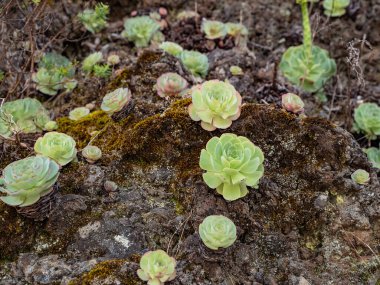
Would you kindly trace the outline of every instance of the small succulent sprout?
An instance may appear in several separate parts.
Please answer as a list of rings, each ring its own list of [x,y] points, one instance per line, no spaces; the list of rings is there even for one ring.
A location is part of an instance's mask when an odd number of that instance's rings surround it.
[[[351,176],[352,180],[358,184],[365,185],[369,182],[370,178],[369,173],[366,171],[362,169],[357,169]]]
[[[195,51],[190,51],[184,50],[180,55],[180,59],[185,68],[193,75],[196,76],[204,77],[206,76],[208,72],[209,64],[207,56],[199,52]]]
[[[230,70],[231,74],[234,76],[244,75],[244,73],[242,69],[243,68],[241,68],[238,66],[234,66],[236,65],[232,66],[231,66],[229,70]]]
[[[206,149],[202,149],[200,157],[200,167],[208,172],[203,174],[203,179],[210,188],[216,189],[219,194],[223,195],[223,198],[228,201],[233,201],[243,197],[248,193],[247,186],[258,188],[258,183],[264,172],[264,165],[263,167],[264,155],[260,148],[253,144],[250,140],[245,137],[229,133],[225,133],[220,137],[214,137],[209,140],[206,146]]]
[[[248,34],[248,30],[243,24],[237,23],[233,23],[229,22],[225,24],[227,32],[227,34],[235,38],[241,36],[247,36]]]
[[[30,98],[23,99],[19,99],[14,101],[7,102],[0,106],[0,136],[8,137],[17,132],[30,133],[40,132],[45,129],[45,124],[51,120],[48,112],[38,100]]]
[[[231,126],[232,122],[240,116],[242,99],[240,95],[230,83],[217,80],[211,80],[205,82],[202,84],[194,86],[191,91],[192,100],[192,104],[190,104],[188,109],[190,117],[195,121],[201,121],[202,128],[209,131],[213,131],[217,128],[225,129]]]
[[[64,89],[67,91],[72,91],[76,87],[77,81],[73,78],[75,74],[75,69],[71,62],[65,57],[56,53],[48,53],[43,56],[38,65],[38,71],[32,75],[32,80],[37,84],[36,88],[41,92],[47,95],[51,95],[52,96],[57,94],[59,90]]]
[[[94,163],[102,157],[102,152],[99,147],[90,145],[89,145],[84,148],[83,147],[82,153],[83,157],[90,163]]]
[[[288,93],[283,95],[282,96],[282,104],[283,108],[289,112],[295,113],[296,114],[300,114],[304,112],[304,103],[301,98],[297,95],[292,93]]]
[[[120,58],[119,56],[115,54],[110,54],[112,55],[109,55],[107,59],[107,63],[112,66],[116,65],[120,63]]]
[[[334,17],[338,17],[344,15],[346,11],[346,9],[350,4],[350,0],[324,0],[323,3],[324,10],[324,14],[327,16]]]
[[[111,115],[117,112],[122,110],[125,105],[131,100],[131,93],[129,89],[127,88],[119,88],[105,95],[105,97],[104,97],[101,105],[101,109],[109,115]]]
[[[95,65],[102,61],[103,60],[103,56],[101,52],[94,52],[86,57],[83,61],[82,64],[82,69],[87,73],[91,73],[93,70]]]
[[[213,40],[216,39],[223,39],[227,34],[227,29],[225,24],[219,21],[215,21],[203,19],[202,22],[201,29],[203,33],[205,33],[207,39]]]
[[[354,131],[364,133],[369,140],[373,140],[380,135],[380,108],[377,104],[373,103],[361,103],[354,111]]]
[[[336,65],[334,60],[330,58],[327,51],[317,46],[313,45],[311,51],[311,58],[308,60],[308,53],[304,45],[288,48],[282,57],[279,67],[286,78],[292,83],[298,86],[307,92],[315,92],[322,88],[327,81],[336,73]]]
[[[90,112],[90,110],[88,108],[84,107],[78,107],[69,112],[69,119],[75,121],[77,121],[88,115]]]
[[[0,183],[4,187],[0,187],[0,192],[6,193],[8,196],[1,196],[0,199],[5,203],[12,206],[24,207],[29,206],[37,202],[41,197],[46,195],[54,189],[52,187],[55,183],[59,175],[59,165],[55,162],[44,156],[32,156],[27,158],[13,162],[4,168],[3,173],[3,177]]]
[[[205,245],[209,248],[213,250],[217,250],[220,248],[227,248],[233,244],[236,241],[237,237],[236,231],[236,227],[232,220],[222,215],[212,215],[205,218],[199,226],[199,234],[201,239]]]
[[[187,90],[188,83],[185,79],[176,73],[165,73],[160,76],[157,80],[156,88],[159,96],[163,98],[168,97],[170,97],[183,94],[184,91]]]
[[[107,16],[109,13],[109,6],[102,3],[98,3],[95,7],[95,9],[86,9],[82,12],[78,14],[78,17],[80,21],[85,27],[85,28],[93,34],[98,32],[107,26]]]
[[[181,56],[179,55],[183,52],[183,48],[179,45],[173,42],[166,41],[160,44],[159,48],[172,55],[176,57]]]
[[[107,64],[96,64],[93,68],[93,72],[96,77],[105,78],[111,77],[110,76],[112,72],[110,66]]]
[[[160,25],[154,20],[148,16],[142,16],[138,17],[131,18],[126,20],[124,24],[124,31],[122,32],[122,36],[127,38],[130,41],[134,42],[136,47],[145,47],[149,46],[149,44],[155,33],[160,29]]]
[[[380,169],[380,147],[378,148],[372,147],[364,150],[367,155],[369,161],[372,163],[373,167]]]
[[[38,138],[34,146],[34,149],[36,153],[50,158],[57,162],[59,165],[63,166],[76,159],[77,152],[76,147],[76,143],[72,137],[63,133],[55,132],[48,132],[42,137]]]
[[[181,11],[181,12],[177,14],[176,18],[180,21],[182,21],[193,18],[199,18],[200,16],[197,12],[189,10],[184,10],[186,11]]]
[[[176,276],[176,260],[168,255],[165,251],[161,250],[157,250],[153,251],[146,252],[141,258],[140,263],[140,269],[136,272],[141,280],[146,281],[148,285],[163,285],[165,282],[173,280]]]
[[[58,129],[58,125],[56,121],[49,121],[45,124],[44,129],[47,131],[54,131],[54,130]]]

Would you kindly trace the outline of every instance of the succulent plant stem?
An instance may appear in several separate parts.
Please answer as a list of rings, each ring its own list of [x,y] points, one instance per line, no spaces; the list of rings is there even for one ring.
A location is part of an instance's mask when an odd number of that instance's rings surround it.
[[[303,25],[303,43],[307,57],[307,62],[309,63],[312,57],[312,37],[310,24],[308,11],[307,2],[306,0],[301,0],[300,2],[302,15]]]

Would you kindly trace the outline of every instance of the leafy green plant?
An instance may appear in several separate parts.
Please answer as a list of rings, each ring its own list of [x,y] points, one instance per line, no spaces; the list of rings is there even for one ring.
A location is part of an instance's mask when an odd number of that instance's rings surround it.
[[[354,111],[354,129],[356,132],[360,132],[364,133],[369,140],[374,140],[380,133],[380,108],[377,104],[373,103],[363,103],[358,106]]]
[[[82,70],[86,72],[87,73],[91,73],[94,69],[95,65],[103,60],[103,56],[101,52],[94,52],[86,57],[83,61],[82,64]]]
[[[94,75],[97,77],[103,78],[107,78],[110,77],[111,73],[112,73],[111,68],[108,64],[96,64],[93,69]]]
[[[207,56],[199,52],[195,51],[190,51],[184,50],[180,55],[180,59],[185,68],[193,75],[196,76],[204,77],[206,76],[208,72],[209,64]]]
[[[0,181],[0,186],[2,185],[5,187],[0,187],[0,192],[6,193],[8,196],[1,196],[0,199],[7,204],[13,206],[25,207],[35,203],[43,196],[51,192],[53,188],[52,187],[55,183],[59,175],[59,165],[55,162],[46,157],[40,156],[32,156],[24,159],[13,162],[4,168],[3,173],[3,177]]]
[[[90,110],[88,108],[84,107],[78,107],[69,112],[69,119],[72,120],[77,121],[88,115],[90,112]]]
[[[346,9],[349,5],[350,4],[350,0],[324,0],[323,3],[324,10],[324,14],[327,16],[334,17],[338,17],[344,15],[346,11]]]
[[[84,148],[83,147],[82,153],[83,157],[90,163],[94,163],[102,157],[102,152],[99,147],[90,145],[89,145]]]
[[[297,3],[301,4],[303,23],[303,45],[288,48],[282,57],[279,67],[286,78],[292,83],[300,87],[307,92],[315,92],[321,89],[328,79],[329,80],[336,72],[336,65],[334,60],[329,58],[328,52],[321,48],[312,44],[312,37],[306,0],[297,0]]]
[[[130,41],[134,42],[136,47],[147,47],[156,32],[160,30],[160,25],[154,20],[148,16],[142,16],[138,17],[131,18],[126,20],[124,24],[124,31],[122,32],[122,36],[127,38]]]
[[[358,184],[360,184],[364,185],[368,183],[370,179],[369,173],[366,171],[362,169],[357,169],[351,176],[352,180]]]
[[[372,147],[364,150],[367,155],[369,161],[372,163],[373,167],[380,169],[380,147],[378,148]]]
[[[95,9],[86,9],[82,12],[78,14],[78,17],[80,21],[85,27],[85,28],[93,34],[98,32],[107,26],[107,16],[109,13],[109,6],[102,3],[98,3],[95,7]]]
[[[185,79],[176,73],[172,73],[170,72],[168,73],[162,74],[157,80],[156,88],[157,90],[158,95],[163,98],[168,97],[170,97],[183,94],[187,88],[188,83]]]
[[[40,132],[48,129],[44,126],[51,121],[51,120],[48,112],[38,100],[30,98],[26,98],[24,99],[20,99],[13,101],[7,102],[1,105],[0,106],[0,136],[7,137],[13,136],[11,135],[19,132],[26,133],[31,133]]]
[[[166,282],[174,279],[176,275],[176,269],[175,271],[176,264],[176,260],[168,255],[165,251],[161,250],[157,250],[153,251],[146,252],[141,258],[140,263],[140,269],[136,272],[141,280],[146,281],[148,285],[162,285]]]
[[[53,52],[54,53],[46,53],[42,58],[38,65],[38,71],[32,75],[32,79],[37,85],[36,89],[45,94],[53,96],[57,94],[59,90],[63,89],[67,92],[72,91],[76,86],[78,82],[74,79],[75,73],[75,69],[73,65],[67,58],[63,56]]]
[[[38,138],[34,146],[34,149],[36,153],[50,158],[57,162],[59,165],[63,166],[76,159],[77,151],[75,147],[76,143],[72,137],[63,133],[55,132],[48,132],[42,137]]]
[[[213,131],[217,128],[225,129],[231,126],[232,122],[237,119],[240,115],[241,106],[242,100],[240,95],[230,83],[217,80],[211,80],[205,82],[202,84],[194,86],[191,91],[192,100],[192,104],[190,104],[188,109],[190,117],[195,121],[201,121],[202,128],[209,131]]]
[[[159,48],[172,55],[176,57],[181,56],[179,55],[183,52],[183,48],[179,45],[173,42],[166,41],[160,44]]]
[[[131,93],[129,89],[127,88],[119,88],[105,95],[105,97],[104,97],[101,105],[101,109],[109,115],[111,115],[117,112],[122,110],[125,105],[131,100]]]
[[[232,220],[222,215],[213,215],[206,217],[203,221],[199,226],[199,234],[201,239],[205,245],[209,248],[213,250],[217,250],[220,248],[226,248],[232,245],[236,241],[237,237],[236,231],[236,227]]]
[[[248,192],[247,186],[258,188],[258,183],[264,172],[264,165],[263,167],[264,155],[260,148],[253,144],[250,140],[245,137],[229,133],[225,133],[220,137],[214,137],[209,140],[206,146],[206,149],[202,149],[200,157],[200,167],[208,172],[203,174],[203,179],[210,188],[216,189],[218,193],[222,195],[225,200],[232,201],[236,200],[245,196]]]
[[[304,111],[304,103],[301,98],[297,95],[292,93],[289,93],[282,95],[282,105],[284,109],[290,112],[297,114],[303,113]]]
[[[219,21],[213,21],[204,19],[202,20],[201,31],[206,34],[206,38],[211,40],[224,38],[227,34],[227,29],[225,24]]]

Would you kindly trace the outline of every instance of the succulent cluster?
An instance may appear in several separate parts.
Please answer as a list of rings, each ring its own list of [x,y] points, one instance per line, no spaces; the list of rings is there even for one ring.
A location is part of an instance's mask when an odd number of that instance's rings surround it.
[[[84,148],[83,147],[82,153],[83,157],[90,163],[94,163],[102,157],[102,152],[99,147],[90,145],[89,145]]]
[[[350,0],[324,0],[323,3],[324,10],[324,14],[327,16],[334,17],[338,17],[344,15],[346,11],[346,9],[350,4]]]
[[[111,74],[111,68],[108,63],[104,64],[100,63],[103,61],[103,56],[101,52],[94,52],[86,57],[83,61],[82,64],[82,69],[85,73],[90,74],[94,74],[96,77],[105,78],[109,77]]]
[[[240,95],[230,83],[217,80],[210,80],[202,84],[194,86],[191,91],[192,103],[189,107],[189,113],[191,118],[195,121],[201,121],[201,125],[205,130],[212,131],[218,128],[225,129],[231,126],[233,120],[236,120],[240,115],[241,104],[242,100]]]
[[[59,174],[59,165],[55,162],[44,156],[33,156],[13,162],[4,168],[3,172],[3,176],[0,180],[0,191],[8,195],[4,196],[1,196],[0,199],[7,204],[13,206],[25,207],[33,204],[39,200],[43,196],[51,192]]]
[[[364,185],[368,183],[370,179],[369,173],[366,171],[362,169],[357,169],[351,176],[352,180],[358,184]]]
[[[245,137],[229,133],[225,133],[220,137],[214,137],[209,140],[206,146],[206,149],[202,149],[200,157],[200,167],[208,172],[203,174],[203,178],[206,184],[212,189],[216,189],[218,193],[222,195],[225,200],[232,201],[236,200],[245,196],[248,192],[247,186],[257,188],[260,178],[263,176],[264,170],[263,164],[264,160],[264,155],[260,148],[253,144],[250,140]]]
[[[304,112],[304,103],[301,98],[297,95],[292,93],[289,93],[282,95],[282,105],[284,109],[288,111],[296,114],[300,114]]]
[[[0,136],[9,137],[16,132],[31,133],[39,132],[43,130],[48,130],[52,127],[51,125],[56,123],[51,120],[48,112],[37,99],[27,98],[23,99],[19,99],[14,101],[7,102],[0,106]]]
[[[130,102],[131,98],[131,93],[129,89],[127,88],[119,88],[105,95],[102,102],[101,107],[101,109],[109,115],[111,115],[122,110],[124,106],[125,106]]]
[[[88,115],[90,112],[90,110],[88,108],[84,107],[78,107],[69,112],[69,119],[72,120],[77,121]]]
[[[369,161],[372,163],[373,167],[380,169],[380,147],[378,148],[372,147],[364,150],[367,155]]]
[[[373,140],[380,135],[380,108],[377,104],[373,103],[363,103],[356,108],[354,112],[354,131],[364,133],[369,140]]]
[[[159,48],[163,50],[169,54],[170,54],[176,57],[179,57],[182,52],[183,52],[183,48],[179,45],[173,42],[166,41],[162,43],[161,43],[159,47]]]
[[[98,32],[107,26],[107,16],[109,13],[109,6],[102,3],[98,3],[95,7],[95,9],[86,9],[82,12],[77,15],[79,19],[85,27],[86,29],[92,33],[96,33]]]
[[[165,97],[170,97],[178,95],[182,95],[187,89],[187,85],[188,85],[187,81],[182,77],[176,73],[165,73],[160,76],[157,80],[156,88],[159,96],[164,98]]]
[[[38,138],[34,146],[34,149],[36,153],[50,158],[55,161],[60,165],[63,166],[76,159],[77,152],[76,147],[76,143],[72,137],[63,133],[55,132],[49,132],[42,137]]]
[[[60,89],[64,89],[67,91],[73,90],[76,86],[78,82],[74,79],[75,73],[75,69],[71,62],[65,57],[56,53],[48,53],[43,56],[38,65],[38,71],[32,75],[33,81],[37,84],[36,88],[41,92],[47,95],[56,95]]]
[[[217,250],[220,248],[226,248],[232,245],[236,241],[237,237],[236,231],[236,227],[232,220],[222,215],[212,215],[205,218],[199,226],[199,234],[201,239],[205,245],[209,248],[213,250]]]
[[[134,43],[136,47],[147,47],[154,36],[158,31],[159,33],[160,26],[157,21],[148,16],[141,16],[127,19],[124,24],[124,30],[121,35]]]
[[[308,12],[307,1],[300,1],[298,0],[297,3],[301,4],[303,24],[303,45],[288,48],[283,55],[279,66],[281,71],[288,80],[299,87],[308,92],[315,92],[321,89],[326,82],[336,73],[336,65],[334,60],[330,58],[327,51],[319,47],[312,44],[312,38]]]
[[[153,251],[146,252],[141,258],[140,263],[140,269],[136,272],[141,280],[146,281],[148,285],[162,285],[166,282],[174,279],[176,275],[176,269],[175,271],[176,264],[176,260],[168,255],[165,251],[161,250],[157,250]]]

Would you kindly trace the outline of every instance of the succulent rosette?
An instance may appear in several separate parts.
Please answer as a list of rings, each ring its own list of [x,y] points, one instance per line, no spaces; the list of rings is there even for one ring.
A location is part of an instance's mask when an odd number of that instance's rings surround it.
[[[217,250],[220,248],[226,248],[232,245],[236,241],[237,237],[236,231],[236,227],[232,220],[222,215],[212,215],[205,218],[199,226],[199,234],[201,239],[205,245],[209,248],[213,250]]]
[[[159,48],[172,55],[176,57],[181,56],[179,55],[183,52],[183,48],[179,45],[173,42],[166,41],[162,43],[161,43],[159,47]]]
[[[380,169],[380,147],[378,148],[372,147],[364,150],[367,155],[369,161],[372,163],[373,167]]]
[[[207,56],[197,51],[190,51],[184,50],[180,55],[179,57],[181,61],[184,66],[192,75],[197,76],[204,77],[206,76],[208,72],[209,64]]]
[[[346,11],[346,9],[350,4],[350,0],[324,0],[323,2],[323,6],[325,10],[324,13],[327,16],[334,17],[338,17],[344,15]]]
[[[282,105],[284,109],[290,112],[297,114],[303,113],[304,111],[304,103],[301,98],[297,95],[292,93],[289,93],[282,95]]]
[[[56,132],[49,132],[42,137],[38,138],[34,146],[34,149],[36,153],[50,158],[57,162],[59,165],[63,166],[67,164],[76,158],[77,152],[76,147],[76,143],[72,137],[68,135],[62,133]]]
[[[69,119],[72,120],[77,121],[88,115],[90,112],[90,110],[88,108],[84,107],[78,107],[69,112]]]
[[[156,88],[157,90],[158,95],[163,98],[165,97],[169,97],[173,96],[180,95],[187,89],[188,84],[186,80],[182,77],[176,73],[165,73],[160,76],[157,80]]]
[[[189,113],[191,118],[195,121],[201,121],[201,125],[205,130],[212,131],[218,128],[225,129],[231,126],[232,122],[237,119],[240,115],[242,99],[240,95],[230,83],[217,80],[210,80],[202,84],[194,86],[191,91],[192,103],[189,107]]]
[[[245,137],[229,133],[225,133],[220,137],[214,137],[209,140],[206,146],[206,149],[202,149],[200,157],[200,167],[208,172],[203,174],[203,179],[210,188],[216,189],[219,194],[223,195],[223,198],[228,201],[233,201],[243,197],[248,193],[247,186],[258,188],[258,183],[264,172],[264,155],[260,148],[253,144],[250,140]]]
[[[27,158],[13,162],[4,168],[3,172],[3,176],[0,180],[0,191],[7,194],[7,196],[1,196],[0,199],[5,203],[12,206],[26,207],[35,203],[43,196],[51,192],[53,186],[57,180],[59,173],[59,165],[49,158],[42,156],[32,156]]]
[[[104,97],[101,105],[101,109],[105,112],[110,115],[117,112],[122,110],[125,105],[131,100],[131,93],[129,89],[127,88],[119,88],[105,95],[105,97]]]
[[[102,156],[102,152],[99,147],[90,145],[89,145],[84,148],[83,147],[82,153],[83,157],[90,163],[93,163],[100,159]]]
[[[248,34],[248,30],[243,24],[237,23],[233,23],[229,22],[225,24],[227,32],[227,34],[233,37],[243,36],[247,36]]]
[[[224,38],[227,34],[227,29],[225,24],[219,21],[215,21],[203,19],[202,22],[201,28],[202,32],[206,34],[206,38],[211,40]]]
[[[176,262],[174,258],[169,256],[165,251],[161,250],[157,250],[153,251],[146,252],[141,258],[140,263],[140,269],[136,272],[141,280],[146,281],[148,285],[163,285],[166,281],[170,281],[174,279],[176,275]]]
[[[159,32],[160,26],[157,21],[154,20],[148,16],[139,16],[141,17],[136,17],[125,20],[124,26],[125,30],[122,32],[122,36],[126,37],[130,41],[134,42],[136,47],[147,47],[155,34],[158,30]]]
[[[370,176],[368,172],[362,169],[357,169],[351,176],[352,180],[358,184],[364,185],[368,183],[370,179]]]
[[[380,134],[380,108],[377,104],[373,103],[361,103],[354,111],[354,130],[357,132],[361,132],[365,134],[368,139],[373,140]]]

